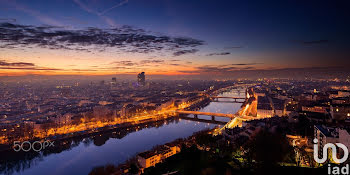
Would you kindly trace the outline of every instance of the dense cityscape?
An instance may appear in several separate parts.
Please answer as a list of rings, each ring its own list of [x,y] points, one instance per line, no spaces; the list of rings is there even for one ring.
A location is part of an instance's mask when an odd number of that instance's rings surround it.
[[[153,81],[147,80],[144,71],[132,80],[119,80],[114,77],[109,80],[103,80],[95,82],[85,82],[67,81],[59,83],[55,81],[39,82],[3,82],[1,88],[2,95],[1,118],[1,151],[8,156],[1,159],[1,171],[6,174],[14,171],[15,167],[23,167],[38,156],[46,156],[59,151],[63,151],[87,139],[92,139],[95,145],[103,145],[110,137],[121,139],[130,133],[147,128],[165,124],[170,121],[188,120],[220,124],[213,128],[203,130],[187,138],[180,138],[161,146],[157,146],[138,155],[121,164],[98,167],[92,170],[89,174],[126,174],[130,173],[160,174],[169,172],[188,173],[188,169],[179,168],[189,154],[201,153],[208,158],[212,156],[223,159],[225,168],[207,162],[198,169],[189,170],[190,172],[203,171],[203,167],[209,166],[212,173],[219,174],[228,172],[251,173],[258,171],[265,171],[274,166],[280,167],[281,172],[287,171],[296,172],[322,170],[323,165],[313,161],[313,138],[320,140],[318,147],[320,152],[325,144],[340,142],[350,147],[350,128],[348,121],[350,114],[350,97],[349,80],[343,81],[336,79],[306,81],[281,79],[237,80],[224,81],[174,80]],[[24,159],[23,152],[13,152],[15,140],[19,143],[26,141],[45,141],[57,143],[51,148],[46,148],[45,153],[40,153],[38,144],[34,150],[29,150],[24,154],[31,154],[30,158],[24,162],[19,160]],[[228,114],[222,115],[215,111],[197,114],[196,111],[212,103],[238,103],[240,108],[235,115]],[[239,97],[224,96],[225,92],[238,93]],[[231,118],[225,122],[215,119],[225,117]],[[22,149],[31,149],[23,143]],[[274,153],[274,149],[280,150],[280,153]],[[260,149],[250,144],[260,145]],[[259,170],[261,163],[265,169]],[[345,153],[340,152],[338,156]],[[178,159],[182,161],[173,162]],[[202,115],[209,115],[209,118]],[[180,111],[189,111],[185,113]]]
[[[143,78],[138,77],[137,81],[129,81],[117,82],[115,77],[109,81],[91,82],[67,82],[67,84],[55,84],[55,82],[42,82],[43,84],[35,82],[2,84],[1,119],[1,144],[11,143],[15,140],[27,140],[35,137],[42,138],[58,134],[64,134],[107,126],[112,124],[142,120],[152,119],[156,116],[161,115],[166,115],[173,113],[174,109],[184,108],[197,103],[205,101],[205,95],[216,89],[231,85],[232,81],[170,81],[149,82],[145,83],[145,76],[143,72]]]

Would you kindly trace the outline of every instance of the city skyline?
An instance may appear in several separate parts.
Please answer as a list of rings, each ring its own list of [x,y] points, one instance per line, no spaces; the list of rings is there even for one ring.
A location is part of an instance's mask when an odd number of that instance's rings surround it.
[[[1,0],[2,5],[0,13],[0,76],[43,75],[135,75],[140,72],[145,72],[149,75],[162,76],[172,75],[205,77],[214,74],[225,79],[233,75],[252,76],[257,73],[268,74],[282,74],[287,71],[296,73],[305,71],[321,73],[338,71],[344,74],[349,72],[348,63],[349,48],[347,31],[349,30],[347,5],[344,1],[330,2],[298,2],[266,4],[262,2],[256,3],[224,1],[220,2],[204,1],[200,3],[193,1],[151,1],[147,2],[135,0],[113,1],[104,2],[75,0],[69,1],[54,1],[49,3],[44,1],[34,1],[30,3],[22,1],[11,1]]]

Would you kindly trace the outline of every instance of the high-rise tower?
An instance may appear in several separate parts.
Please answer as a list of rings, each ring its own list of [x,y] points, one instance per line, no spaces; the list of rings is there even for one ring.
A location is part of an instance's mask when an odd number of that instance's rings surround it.
[[[145,84],[145,72],[142,72],[138,74],[137,77],[138,84],[144,86]]]

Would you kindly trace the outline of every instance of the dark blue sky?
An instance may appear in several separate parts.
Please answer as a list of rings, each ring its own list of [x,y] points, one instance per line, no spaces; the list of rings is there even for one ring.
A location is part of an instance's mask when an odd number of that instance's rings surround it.
[[[343,0],[327,1],[252,1],[212,0],[107,0],[103,1],[93,0],[38,0],[24,1],[0,0],[0,22],[7,22],[16,24],[37,26],[46,25],[60,26],[67,30],[77,30],[89,27],[104,28],[113,28],[127,25],[168,36],[184,36],[204,41],[203,45],[198,46],[198,51],[188,52],[191,61],[198,60],[200,65],[211,64],[214,59],[224,64],[233,63],[259,63],[261,68],[337,66],[349,65],[349,55],[350,7],[348,1]]]

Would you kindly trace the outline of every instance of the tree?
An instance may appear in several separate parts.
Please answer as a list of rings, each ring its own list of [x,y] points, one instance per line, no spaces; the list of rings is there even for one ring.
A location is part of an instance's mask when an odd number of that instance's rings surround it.
[[[258,133],[245,145],[246,149],[247,151],[248,149],[247,155],[251,157],[251,159],[255,161],[260,168],[269,169],[277,165],[277,163],[282,162],[288,159],[288,157],[293,156],[294,152],[292,147],[289,144],[286,138],[280,134],[268,132],[267,130],[263,129]]]
[[[92,171],[88,174],[91,175],[109,175],[114,173],[118,170],[117,169],[114,165],[109,165],[111,164],[104,166],[99,166],[92,169]]]
[[[139,169],[135,163],[132,163],[130,166],[130,173],[133,174],[137,174],[139,171]]]

